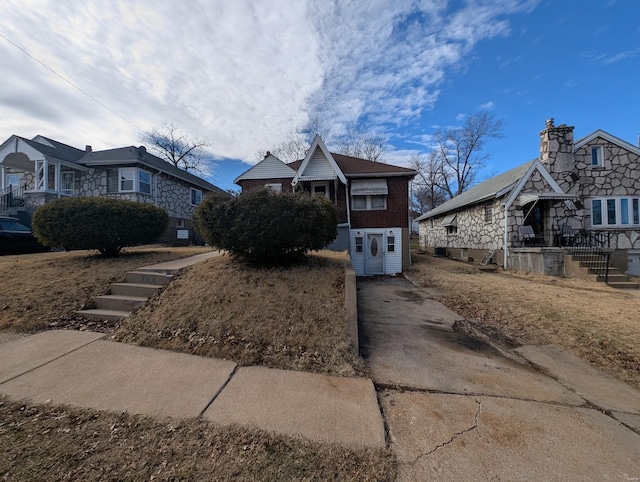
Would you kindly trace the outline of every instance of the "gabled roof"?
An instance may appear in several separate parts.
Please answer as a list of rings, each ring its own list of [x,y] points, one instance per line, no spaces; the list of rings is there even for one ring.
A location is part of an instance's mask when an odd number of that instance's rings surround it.
[[[318,134],[316,134],[310,148],[308,150],[306,155],[296,173],[292,182],[295,186],[299,181],[310,180],[318,180],[325,177],[325,174],[319,175],[308,173],[306,169],[312,170],[314,166],[323,161],[327,162],[334,175],[331,177],[340,179],[343,184],[347,183],[346,179],[343,172],[338,166],[335,160]],[[320,167],[320,171],[327,171],[324,165]],[[319,151],[317,156],[316,151]]]
[[[536,164],[540,164],[538,160],[534,159],[479,184],[469,190],[462,193],[416,219],[418,221],[426,219],[456,210],[473,204],[503,196],[511,191]],[[543,171],[544,167],[540,166]]]
[[[640,156],[640,147],[635,146],[604,131],[600,129],[580,139],[574,143],[573,148],[574,152],[578,149],[589,143],[598,137],[600,137],[614,144],[616,144]]]
[[[237,184],[240,181],[257,179],[294,178],[296,171],[271,153],[267,153],[264,159],[237,177],[233,182]]]
[[[97,151],[87,152],[78,163],[90,166],[100,166],[130,164],[141,164],[166,173],[207,190],[225,193],[220,188],[197,176],[181,169],[166,161],[148,152],[144,146],[137,147],[132,146]]]
[[[18,137],[30,146],[48,157],[51,157],[59,160],[77,162],[85,153],[85,151],[63,143],[38,135],[31,140],[24,138]],[[46,140],[49,145],[42,142],[37,142],[39,138]]]

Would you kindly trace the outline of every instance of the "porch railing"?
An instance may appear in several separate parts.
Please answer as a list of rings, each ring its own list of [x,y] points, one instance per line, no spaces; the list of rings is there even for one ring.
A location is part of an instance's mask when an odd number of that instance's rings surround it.
[[[12,209],[25,206],[24,193],[26,189],[26,184],[21,186],[14,186],[10,185],[0,191],[0,215],[5,215]]]
[[[537,232],[534,236],[527,238],[518,237],[513,245],[515,247],[557,247],[561,248],[578,260],[594,274],[608,282],[610,258],[617,232],[613,231],[594,231],[576,230],[564,225],[556,228],[551,231]]]

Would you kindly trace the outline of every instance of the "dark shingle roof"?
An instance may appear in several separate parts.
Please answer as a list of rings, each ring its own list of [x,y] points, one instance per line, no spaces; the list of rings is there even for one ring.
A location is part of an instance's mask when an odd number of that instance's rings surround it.
[[[402,167],[384,163],[344,155],[335,153],[330,153],[346,177],[365,175],[383,175],[402,176],[404,175],[412,177],[416,175],[416,171],[412,169]],[[286,165],[297,171],[302,163],[302,160],[297,160]]]
[[[53,147],[43,144],[39,142],[21,137],[18,137],[23,141],[46,156],[54,158],[63,161],[77,162],[85,153],[85,151],[59,142],[52,139],[47,138],[43,136],[38,136],[50,143]]]
[[[516,185],[519,180],[526,174],[529,169],[537,160],[535,159],[489,179],[462,193],[416,219],[418,221],[429,218],[462,208],[466,206],[490,199],[495,198],[497,194]]]

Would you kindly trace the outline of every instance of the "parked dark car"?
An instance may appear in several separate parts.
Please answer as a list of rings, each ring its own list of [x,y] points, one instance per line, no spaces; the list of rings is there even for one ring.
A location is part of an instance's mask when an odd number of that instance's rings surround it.
[[[14,254],[50,251],[51,248],[41,245],[34,236],[31,230],[26,226],[14,218],[8,217],[0,217],[0,254]]]

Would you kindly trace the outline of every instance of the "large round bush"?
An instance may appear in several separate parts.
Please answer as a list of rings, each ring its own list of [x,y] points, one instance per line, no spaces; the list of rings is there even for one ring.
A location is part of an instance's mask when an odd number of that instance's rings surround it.
[[[153,205],[115,199],[101,198],[74,197],[57,199],[38,208],[33,217],[32,228],[35,235],[41,243],[47,246],[61,246],[71,249],[95,249],[105,256],[117,256],[122,248],[152,243],[160,237],[168,227],[169,219],[166,211]]]
[[[303,193],[278,193],[266,189],[244,193],[230,200],[215,194],[208,196],[198,207],[194,215],[194,223],[199,233],[210,245],[227,250],[233,255],[253,262],[278,263],[298,259],[308,251],[322,249],[337,237],[337,213],[335,207],[324,198]]]

